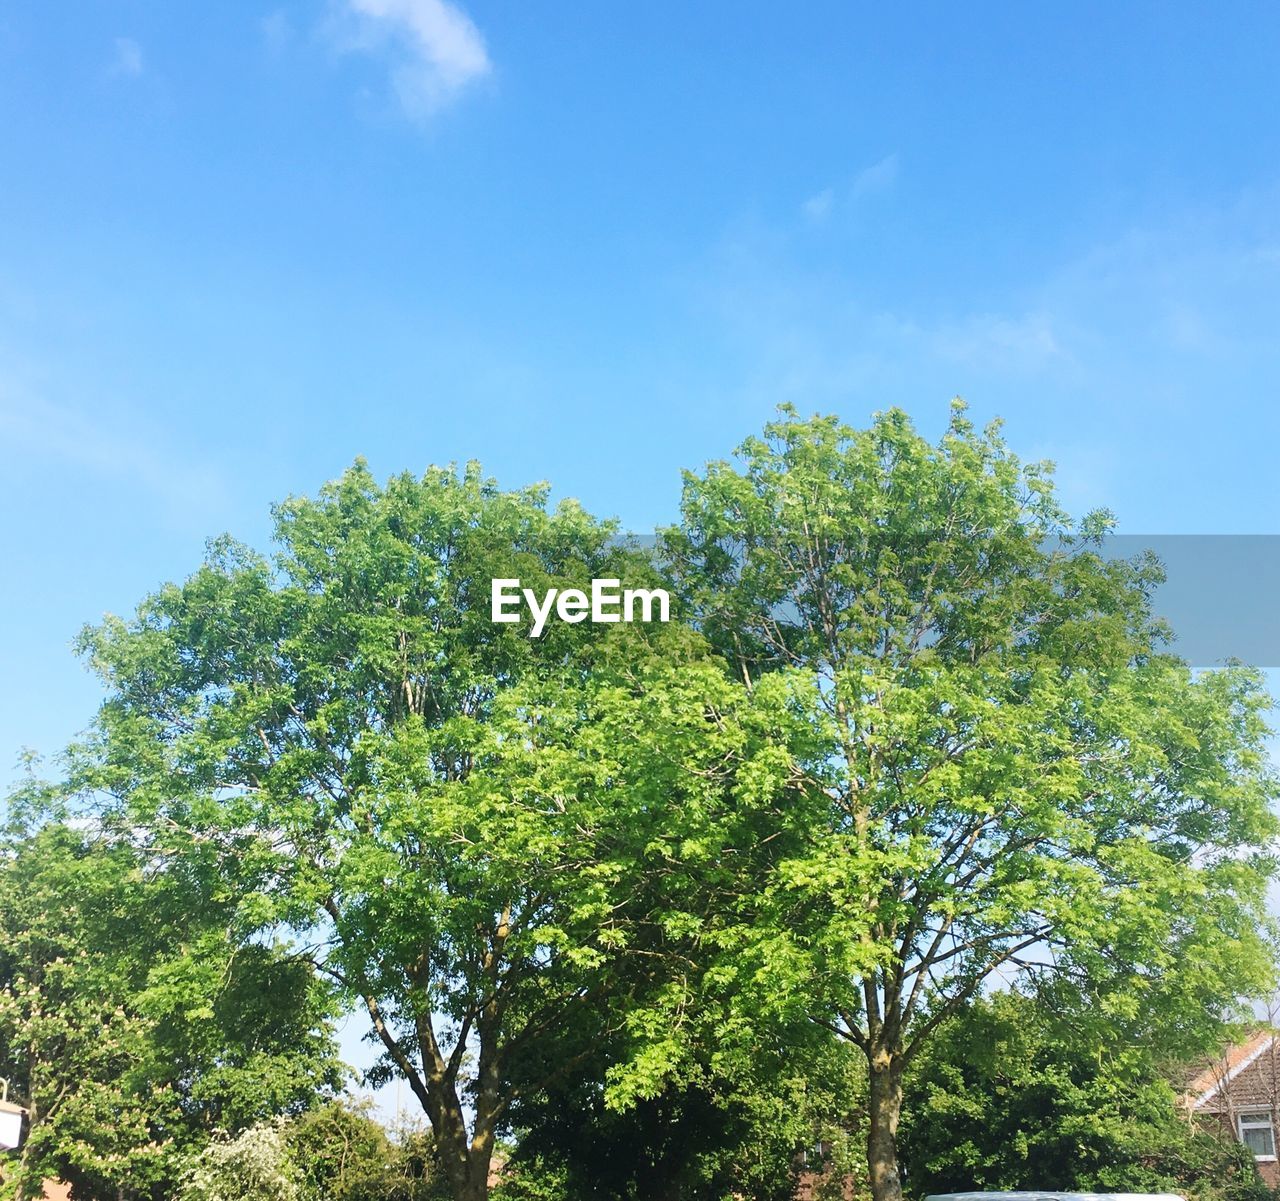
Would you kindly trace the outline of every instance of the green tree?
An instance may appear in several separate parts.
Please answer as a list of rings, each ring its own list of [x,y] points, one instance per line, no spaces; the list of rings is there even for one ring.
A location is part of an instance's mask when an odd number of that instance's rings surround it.
[[[143,1196],[173,1180],[183,1149],[206,1138],[215,1123],[235,1125],[308,1104],[316,1091],[339,1081],[329,1022],[330,1002],[308,972],[272,945],[237,946],[227,934],[235,919],[235,900],[212,894],[190,859],[176,872],[84,814],[73,818],[57,791],[31,780],[10,799],[7,826],[0,838],[0,1071],[30,1113],[30,1133],[5,1188],[18,1197],[39,1195],[39,1180],[57,1175],[75,1184],[78,1196]]]
[[[298,1168],[303,1201],[444,1201],[448,1194],[440,1175],[431,1135],[426,1130],[411,1128],[394,1131],[395,1138],[369,1114],[367,1107],[336,1099],[293,1118],[284,1130],[291,1158]]]
[[[1011,992],[980,1000],[945,1022],[906,1079],[902,1155],[913,1194],[971,1189],[1172,1192],[1204,1201],[1265,1201],[1269,1194],[1245,1148],[1196,1128],[1179,1108],[1174,1090],[1157,1070],[1155,1049],[1123,1028],[1104,1032],[1078,996],[1054,1005]]]
[[[234,1135],[219,1130],[206,1144],[190,1153],[177,1194],[179,1201],[440,1201],[449,1196],[441,1179],[429,1132],[408,1126],[393,1137],[368,1111],[368,1106],[335,1098],[293,1117],[256,1122]]]
[[[40,1196],[40,1181],[47,1175],[91,1173],[110,1185],[162,1176],[167,1148],[161,1130],[166,1117],[173,1117],[171,1102],[137,1066],[147,1059],[148,1022],[138,1013],[127,981],[120,977],[122,955],[105,951],[99,914],[116,910],[134,865],[126,853],[96,851],[83,833],[55,825],[16,845],[9,841],[0,854],[0,1074],[10,1081],[12,1095],[29,1109],[29,1133],[12,1169],[4,1174],[0,1195],[21,1199]]]
[[[504,1196],[537,1196],[529,1181],[557,1180],[562,1195],[575,1201],[661,1201],[666,1198],[705,1201],[734,1197],[748,1201],[790,1201],[801,1171],[831,1167],[817,1147],[842,1147],[847,1140],[845,1126],[866,1088],[852,1050],[812,1023],[789,1027],[758,1019],[731,1031],[738,1019],[724,1007],[695,1015],[700,1031],[695,1046],[666,1053],[666,1042],[642,1028],[638,1038],[624,1021],[616,1024],[614,1037],[553,1089],[523,1098],[512,1108],[517,1144],[507,1163]],[[702,1004],[696,987],[701,943],[717,938],[717,908],[705,899],[699,911],[686,904],[682,917],[697,921],[696,934],[672,938],[663,974],[694,1007]],[[670,1077],[661,1091],[609,1086],[629,1054],[651,1053],[655,1045],[664,1048],[659,1071]],[[752,842],[745,829],[730,837],[731,824],[720,813],[713,840],[717,857],[732,859],[737,849]],[[632,1020],[645,1013],[650,998],[631,994],[625,1003]],[[709,891],[732,880],[700,872],[696,886]]]
[[[525,1107],[518,1117],[532,1125],[521,1130],[516,1152],[507,1164],[513,1181],[507,1192],[519,1197],[527,1177],[545,1178],[551,1170],[562,1180],[563,1195],[576,1201],[669,1201],[719,1201],[730,1196],[758,1201],[789,1201],[794,1192],[802,1151],[819,1143],[824,1116],[814,1105],[818,1072],[809,1081],[799,1063],[793,1063],[791,1077],[771,1079],[768,1090],[755,1088],[756,1080],[709,1080],[699,1085],[670,1086],[656,1097],[638,1099],[623,1109],[609,1107],[599,1076],[579,1075],[570,1086],[547,1097],[532,1116]]]
[[[243,912],[256,912],[263,931],[287,924],[312,941],[314,963],[367,1011],[386,1074],[403,1076],[431,1123],[444,1177],[456,1201],[486,1197],[493,1148],[519,1090],[538,1091],[576,1068],[561,1033],[598,1022],[611,986],[611,967],[636,940],[661,941],[642,881],[660,871],[672,913],[698,889],[672,869],[673,856],[712,864],[715,848],[698,839],[700,789],[717,796],[718,782],[676,772],[641,731],[651,709],[708,758],[718,753],[700,682],[724,691],[723,673],[702,663],[698,640],[677,626],[549,624],[543,634],[490,620],[490,580],[515,577],[536,590],[616,576],[634,585],[652,579],[652,567],[571,502],[549,511],[545,487],[502,493],[474,467],[395,477],[381,488],[359,464],[314,499],[292,499],[276,509],[277,554],[270,560],[223,540],[186,584],[164,588],[141,604],[134,621],[112,619],[85,634],[84,647],[111,690],[83,764],[84,781],[119,798],[123,819],[145,832],[158,853],[214,853],[232,867]]]
[[[1237,667],[1196,675],[1161,646],[1165,635],[1149,606],[1158,564],[1105,560],[1097,546],[1111,521],[1101,513],[1073,527],[1054,502],[1048,466],[1020,463],[993,428],[975,431],[958,404],[942,440],[930,445],[897,410],[856,431],[831,418],[798,419],[791,411],[740,448],[740,467],[718,462],[685,480],[682,525],[666,541],[687,609],[761,705],[804,718],[808,742],[792,746],[778,833],[797,828],[804,848],[780,861],[763,891],[749,874],[735,946],[713,958],[716,987],[732,976],[749,984],[765,964],[779,996],[863,1051],[868,1071],[867,1169],[876,1201],[898,1201],[901,1191],[896,1145],[905,1070],[943,1024],[994,979],[1066,975],[1103,991],[1116,1014],[1141,1006],[1177,1007],[1190,1039],[1207,1034],[1239,995],[1263,992],[1271,973],[1263,900],[1271,874],[1275,785],[1263,746],[1268,699],[1257,673]]]

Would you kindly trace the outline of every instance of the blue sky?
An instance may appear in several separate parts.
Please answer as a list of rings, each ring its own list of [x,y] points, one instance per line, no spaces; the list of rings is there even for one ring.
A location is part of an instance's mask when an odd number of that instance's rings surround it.
[[[68,649],[77,627],[192,569],[206,537],[226,529],[261,545],[270,501],[314,489],[362,453],[380,473],[476,457],[509,486],[540,479],[639,530],[674,517],[680,469],[726,453],[785,400],[862,422],[877,408],[899,403],[935,432],[954,393],[968,397],[978,418],[1002,414],[1016,449],[1056,459],[1070,507],[1112,506],[1129,532],[1280,531],[1274,448],[1280,431],[1280,16],[1266,4],[640,4],[323,0],[191,6],[145,0],[56,5],[10,0],[0,5],[0,549],[0,772],[24,745],[53,752],[90,718],[98,693]]]
[[[1069,504],[1113,506],[1129,532],[1280,530],[1280,499],[1270,480],[1280,419],[1280,152],[1279,17],[1264,5],[917,5],[899,15],[844,4],[554,5],[357,0],[182,7],[151,1],[55,6],[10,1],[0,11],[0,431],[3,450],[0,753],[55,748],[90,716],[96,691],[66,648],[79,625],[192,568],[206,536],[224,530],[261,543],[270,501],[316,487],[361,453],[381,472],[476,456],[508,485],[540,479],[639,530],[673,517],[680,469],[725,453],[784,400],[862,421],[876,408],[899,403],[935,430],[953,393],[967,396],[979,417],[1002,413],[1017,449],[1056,458]]]
[[[510,486],[540,479],[639,530],[673,517],[680,469],[726,453],[782,400],[864,421],[874,409],[898,403],[935,431],[956,393],[982,418],[999,412],[1022,453],[1055,458],[1070,506],[1111,505],[1128,531],[1278,531],[1280,500],[1271,481],[1280,416],[1280,83],[1280,16],[1265,4],[873,5],[744,3],[543,5],[433,0],[333,0],[181,6],[149,0],[60,5],[11,0],[0,8],[0,546],[7,584],[0,596],[0,754],[7,766],[21,745],[53,750],[90,717],[97,691],[67,649],[78,626],[193,568],[205,537],[226,530],[261,544],[271,500],[314,489],[362,453],[380,473],[475,456]]]

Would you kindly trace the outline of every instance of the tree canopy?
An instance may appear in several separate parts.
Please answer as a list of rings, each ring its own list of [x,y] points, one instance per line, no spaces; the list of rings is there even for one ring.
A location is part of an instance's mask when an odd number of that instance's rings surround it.
[[[803,850],[779,864],[741,940],[768,946],[782,991],[809,1004],[812,1019],[863,1049],[870,1073],[868,1163],[876,1201],[896,1201],[901,1189],[895,1148],[904,1070],[941,1024],[993,982],[1068,976],[1118,1009],[1176,1001],[1190,1026],[1207,1035],[1239,996],[1264,990],[1271,970],[1264,891],[1273,871],[1275,781],[1264,747],[1269,700],[1258,673],[1238,666],[1197,675],[1166,649],[1166,633],[1150,609],[1158,563],[1109,559],[1100,552],[1110,515],[1098,512],[1073,525],[1055,503],[1047,466],[1021,463],[993,428],[978,432],[958,404],[942,440],[932,445],[896,410],[855,431],[833,418],[799,419],[790,412],[740,448],[740,466],[719,462],[686,477],[682,523],[666,543],[692,616],[750,690],[776,675],[792,686],[768,693],[804,715],[809,737],[791,749],[786,815],[804,823]]]
[[[716,787],[686,767],[720,753],[704,712],[723,682],[691,632],[680,627],[551,625],[541,637],[489,620],[490,580],[517,577],[537,589],[603,577],[652,578],[652,567],[573,503],[548,510],[545,488],[503,493],[474,468],[397,477],[381,489],[360,464],[313,500],[293,499],[277,508],[275,558],[220,541],[196,575],[147,599],[133,621],[113,620],[85,634],[84,647],[110,688],[84,779],[119,798],[128,819],[165,848],[211,845],[235,861],[242,903],[265,930],[288,926],[309,942],[315,967],[367,1010],[386,1073],[403,1076],[431,1121],[445,1175],[458,1201],[486,1195],[495,1140],[519,1091],[543,1089],[575,1066],[565,1033],[597,1021],[614,961],[667,922],[644,881],[664,877],[664,904],[678,908],[692,884],[672,869],[672,860],[712,862],[712,848],[699,844],[700,796]],[[699,737],[678,771],[659,740]]]
[[[43,1177],[61,1177],[94,1197],[124,1188],[140,1197],[171,1187],[181,1170],[182,1155],[216,1128],[237,1129],[270,1115],[303,1110],[320,1092],[341,1085],[344,1075],[332,1044],[333,996],[304,964],[270,941],[244,942],[237,927],[238,897],[193,854],[175,865],[161,860],[92,817],[49,806],[51,791],[32,779],[11,802],[7,825],[0,839],[0,1072],[28,1109],[30,1130],[14,1170],[2,1179],[0,1195],[38,1196]]]
[[[786,410],[728,461],[685,476],[680,522],[647,555],[571,501],[552,506],[546,486],[504,492],[474,464],[377,481],[361,461],[314,497],[277,505],[271,555],[219,538],[196,573],[82,634],[81,647],[108,689],[92,735],[72,752],[68,796],[94,798],[91,821],[48,821],[40,856],[12,852],[10,987],[0,1021],[30,1024],[23,962],[39,962],[67,1017],[59,1030],[112,1033],[44,1056],[112,1084],[102,1096],[141,1131],[167,1131],[130,1075],[142,1039],[178,1065],[162,1086],[185,1121],[224,1127],[209,1154],[271,1158],[271,1116],[305,1107],[294,1088],[325,1093],[327,988],[365,1013],[380,1059],[371,1079],[403,1078],[431,1124],[438,1181],[455,1201],[486,1198],[500,1136],[518,1141],[513,1165],[542,1162],[566,1197],[664,1188],[772,1195],[817,1126],[866,1133],[866,1177],[875,1201],[899,1201],[898,1126],[912,1065],[935,1065],[962,1017],[998,988],[1066,989],[1101,1031],[1164,1032],[1170,1050],[1189,1054],[1213,1040],[1241,997],[1264,993],[1273,971],[1265,904],[1276,826],[1262,677],[1241,665],[1197,673],[1176,657],[1151,605],[1160,565],[1106,554],[1107,513],[1072,522],[1055,502],[1049,466],[1020,462],[994,427],[978,431],[959,405],[933,443],[893,409],[862,429]],[[491,581],[516,578],[538,593],[608,579],[673,591],[672,622],[609,624],[491,620]],[[134,971],[127,1000],[112,1008],[120,935],[157,889],[152,944],[182,949]],[[605,1147],[642,1140],[638,1153],[590,1163],[565,1114]],[[37,897],[48,872],[63,896],[87,890],[94,904],[44,913]],[[109,950],[73,973],[60,947],[84,939]],[[258,1005],[268,980],[294,1025]],[[833,1090],[853,1059],[861,1081]],[[37,1045],[34,1025],[9,1045]],[[294,1030],[289,1046],[259,1034]]]

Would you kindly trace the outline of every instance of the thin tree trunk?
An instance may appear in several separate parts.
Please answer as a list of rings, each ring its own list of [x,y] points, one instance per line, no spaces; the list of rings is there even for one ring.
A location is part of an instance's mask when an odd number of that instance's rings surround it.
[[[20,1129],[21,1148],[18,1161],[17,1184],[14,1195],[15,1201],[27,1201],[31,1197],[37,1196],[43,1189],[38,1187],[34,1193],[31,1190],[31,1169],[32,1135],[43,1116],[42,1112],[38,1111],[34,1088],[28,1083],[28,1093],[27,1114],[24,1120],[24,1128]]]
[[[869,1178],[874,1201],[902,1201],[902,1188],[898,1162],[896,1138],[902,1102],[902,1066],[898,1056],[877,1054],[870,1057],[870,1076],[867,1151]]]
[[[29,1191],[31,1184],[31,1170],[28,1147],[24,1146],[19,1158],[16,1190],[14,1194],[15,1201],[25,1201],[36,1195]]]

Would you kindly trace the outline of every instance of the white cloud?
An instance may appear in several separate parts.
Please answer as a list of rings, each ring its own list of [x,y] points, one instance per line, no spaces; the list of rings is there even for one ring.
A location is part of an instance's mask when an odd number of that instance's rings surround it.
[[[800,206],[804,218],[813,225],[822,225],[834,217],[848,217],[856,211],[862,201],[891,189],[897,180],[900,162],[898,154],[894,152],[856,173],[851,181],[837,192],[836,188],[828,187],[809,197]]]
[[[824,221],[830,216],[835,200],[834,189],[826,188],[805,201],[802,207],[802,211],[807,219],[815,223],[820,223]]]
[[[892,187],[898,178],[900,164],[898,154],[894,152],[859,172],[853,181],[852,194],[855,199],[885,191]]]
[[[958,322],[940,324],[926,334],[924,341],[927,348],[942,358],[968,367],[991,371],[1034,371],[1064,357],[1065,353],[1054,331],[1052,318],[1041,311],[1019,315],[974,314]]]
[[[920,266],[920,281],[879,283],[863,269],[863,248],[873,246],[880,231],[870,211],[835,248],[798,235],[805,212],[780,226],[739,218],[690,273],[690,301],[703,325],[698,337],[726,359],[717,388],[744,406],[764,411],[779,401],[854,414],[895,403],[929,406],[959,392],[981,413],[1002,413],[1018,429],[1024,420],[1052,445],[1053,457],[1086,465],[1060,477],[1066,507],[1077,512],[1106,502],[1124,513],[1127,529],[1168,529],[1163,511],[1176,487],[1182,521],[1200,520],[1202,529],[1280,527],[1280,503],[1273,495],[1243,507],[1205,464],[1246,463],[1237,474],[1274,472],[1273,447],[1280,443],[1280,342],[1280,181],[1218,205],[1170,207],[1071,256],[1039,256],[1002,270],[1003,280],[986,277],[980,254],[970,265]],[[1186,489],[1193,489],[1202,517],[1190,516]],[[1116,447],[1113,454],[1088,456],[1093,444]],[[843,216],[839,191],[831,219]]]
[[[114,40],[114,53],[109,69],[111,76],[136,77],[142,74],[144,65],[142,49],[138,42],[128,37],[119,37]]]
[[[482,35],[466,14],[446,0],[342,0],[344,20],[335,34],[342,50],[370,53],[385,52],[392,56],[391,80],[399,102],[410,116],[426,117],[445,105],[470,84],[493,71]]]

